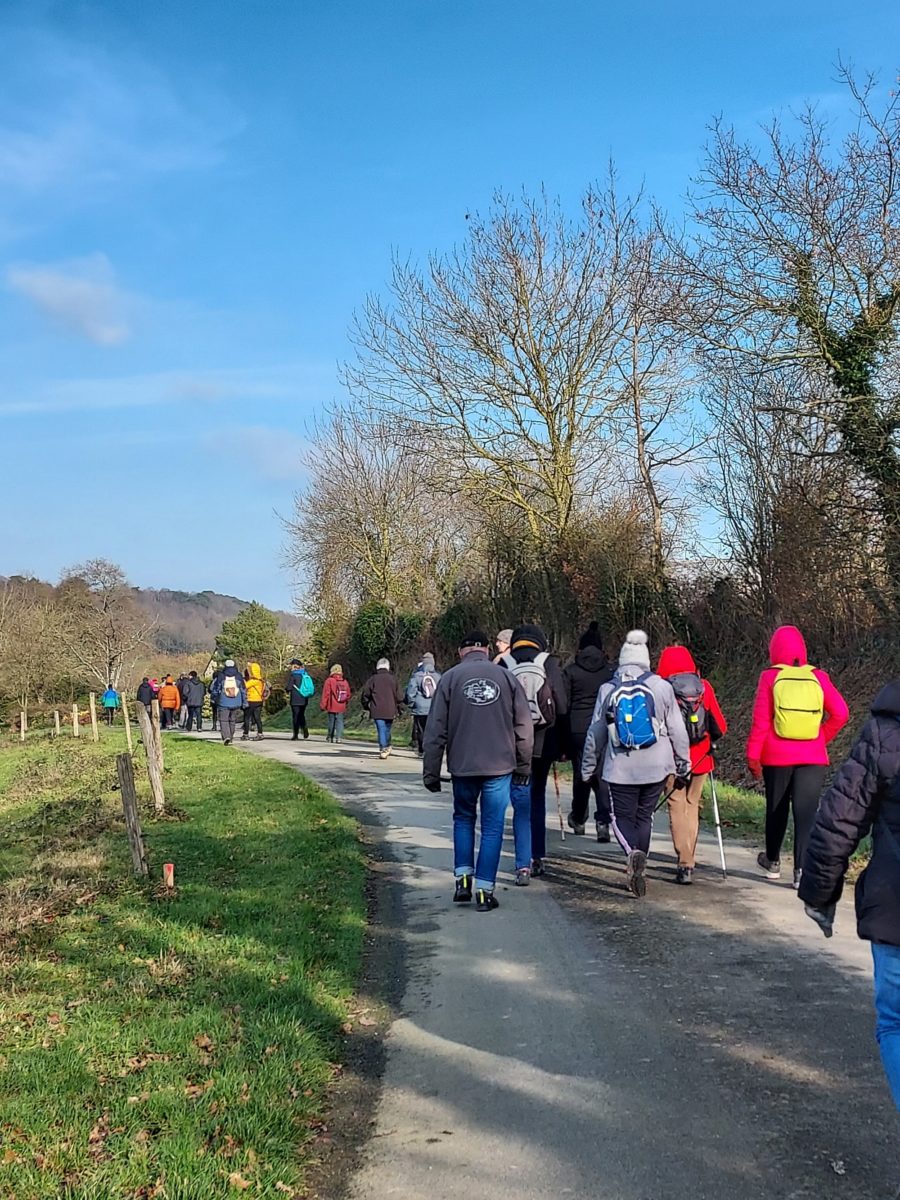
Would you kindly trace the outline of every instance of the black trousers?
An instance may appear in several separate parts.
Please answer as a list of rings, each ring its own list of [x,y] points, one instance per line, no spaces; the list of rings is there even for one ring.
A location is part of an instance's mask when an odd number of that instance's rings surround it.
[[[166,729],[176,728],[177,723],[177,710],[168,708],[161,708],[161,728]]]
[[[585,824],[588,818],[590,797],[593,792],[595,799],[595,819],[603,824],[609,825],[610,821],[609,785],[595,776],[588,782],[582,781],[581,770],[585,742],[587,734],[572,732],[570,736],[570,754],[573,772],[572,818],[578,824]]]
[[[262,715],[262,702],[249,702],[244,710],[243,729],[244,736],[248,736],[252,725],[255,725],[258,735],[263,733]]]
[[[185,727],[187,731],[191,731],[195,722],[197,731],[202,731],[202,706],[193,706],[187,706],[187,721]]]
[[[302,730],[304,737],[308,736],[308,730],[306,720],[306,704],[301,705],[296,705],[292,707],[292,719],[293,737],[296,739]]]
[[[652,822],[654,811],[662,793],[664,780],[650,784],[610,784],[612,828],[615,837],[627,855],[634,850],[649,851],[652,832]]]
[[[790,814],[794,815],[794,866],[800,868],[815,819],[827,769],[820,765],[802,765],[789,767],[763,767],[766,796],[766,855],[770,861],[779,861]]]
[[[106,707],[104,711],[105,711],[106,720],[108,725],[113,725],[115,719],[116,709],[113,707]]]
[[[411,746],[421,753],[424,747],[424,739],[426,727],[428,719],[428,714],[423,715],[413,715],[412,737]]]
[[[218,704],[211,702],[212,731],[217,730],[218,720]]]

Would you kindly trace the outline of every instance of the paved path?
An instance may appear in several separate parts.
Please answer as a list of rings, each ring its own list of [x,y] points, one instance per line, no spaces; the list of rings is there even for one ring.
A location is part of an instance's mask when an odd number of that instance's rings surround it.
[[[873,1044],[868,948],[856,941],[851,911],[843,907],[836,936],[827,943],[805,916],[791,889],[762,881],[747,848],[730,846],[731,876],[727,882],[709,868],[689,890],[672,885],[674,863],[664,829],[655,839],[647,899],[634,902],[623,890],[621,855],[586,838],[559,839],[555,810],[548,817],[553,875],[522,890],[510,887],[512,860],[504,856],[498,911],[485,915],[450,903],[450,795],[429,795],[419,785],[419,762],[405,751],[382,763],[369,745],[298,743],[276,736],[248,745],[253,752],[291,764],[342,797],[372,808],[384,824],[384,842],[402,881],[408,977],[402,1008],[389,1033],[387,1066],[374,1134],[352,1188],[352,1200],[518,1200],[568,1196],[598,1200],[761,1200],[762,1196],[790,1200],[892,1200],[899,1180],[898,1129]],[[718,857],[711,841],[700,857],[712,866]]]

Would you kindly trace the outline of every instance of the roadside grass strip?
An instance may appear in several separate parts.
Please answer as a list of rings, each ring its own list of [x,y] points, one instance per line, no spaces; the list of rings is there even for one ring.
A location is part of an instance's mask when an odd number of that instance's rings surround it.
[[[0,846],[0,1193],[3,1200],[150,1198],[189,1200],[211,1197],[300,1195],[329,1083],[338,1071],[345,1025],[359,966],[365,920],[363,849],[354,823],[328,794],[290,769],[219,746],[166,738],[166,791],[172,815],[156,821],[142,793],[142,818],[151,866],[151,882],[134,881],[115,783],[114,754],[124,749],[115,733],[94,744],[43,740],[0,750],[0,816],[5,830]],[[163,862],[175,863],[175,892],[168,894],[160,881]]]

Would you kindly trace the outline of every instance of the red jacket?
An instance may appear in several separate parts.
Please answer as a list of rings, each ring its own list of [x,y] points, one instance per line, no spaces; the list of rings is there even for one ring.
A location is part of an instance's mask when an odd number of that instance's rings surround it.
[[[664,679],[668,679],[673,675],[684,673],[700,675],[695,662],[689,650],[685,646],[676,645],[665,648],[662,652],[656,672]],[[691,744],[690,751],[692,771],[694,775],[706,775],[714,769],[714,763],[710,752],[712,743],[709,733],[695,744]],[[704,688],[703,703],[710,717],[717,727],[721,736],[727,732],[727,723],[712,686],[707,680],[701,679]]]
[[[349,700],[350,692],[349,685],[342,675],[329,675],[324,684],[320,700],[320,710],[333,714],[341,714],[346,712]],[[338,681],[345,684],[348,699],[342,702],[337,699],[337,687]]]
[[[746,755],[749,765],[758,762],[765,766],[827,765],[829,761],[827,745],[849,720],[849,710],[847,704],[824,670],[815,669],[814,674],[822,688],[824,696],[824,717],[818,737],[813,740],[796,740],[781,738],[775,733],[773,687],[780,666],[804,665],[808,663],[806,644],[800,630],[793,626],[781,626],[775,632],[770,643],[770,668],[763,671],[760,677],[754,705],[751,729],[746,748]]]

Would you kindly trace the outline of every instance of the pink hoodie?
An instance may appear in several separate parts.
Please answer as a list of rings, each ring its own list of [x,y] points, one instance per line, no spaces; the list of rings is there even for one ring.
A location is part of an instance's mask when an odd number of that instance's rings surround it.
[[[825,672],[815,668],[814,673],[823,689],[825,714],[818,738],[811,741],[800,741],[781,738],[774,731],[773,686],[780,666],[804,665],[808,662],[806,645],[800,630],[793,626],[780,626],[773,635],[769,650],[772,667],[763,671],[760,677],[754,705],[751,730],[747,741],[746,754],[748,763],[759,762],[764,766],[828,765],[829,761],[827,746],[849,719],[848,705]]]

